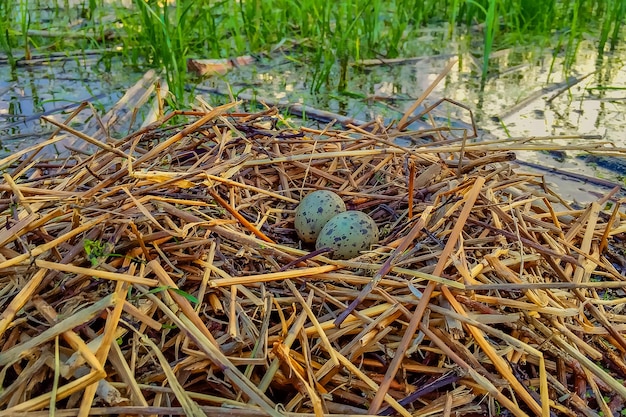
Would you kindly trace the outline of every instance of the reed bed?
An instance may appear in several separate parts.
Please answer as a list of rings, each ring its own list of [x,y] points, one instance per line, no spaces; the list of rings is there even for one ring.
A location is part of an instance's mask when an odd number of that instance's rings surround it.
[[[175,415],[201,416],[444,415],[612,415],[624,410],[626,366],[625,263],[626,218],[616,188],[583,209],[571,207],[537,175],[521,172],[510,149],[544,146],[536,137],[489,143],[473,141],[475,130],[454,130],[433,124],[412,131],[410,113],[391,127],[376,122],[342,128],[274,127],[282,120],[274,107],[255,113],[237,111],[237,102],[218,107],[176,112],[117,141],[81,134],[65,123],[57,123],[59,134],[25,152],[2,159],[5,175],[0,185],[3,228],[0,232],[0,416]],[[380,242],[356,258],[342,261],[300,243],[293,229],[294,210],[304,194],[320,188],[337,192],[350,208],[367,212],[382,230]],[[61,133],[75,136],[71,154],[65,159],[42,158],[40,150],[61,138]],[[603,142],[584,142],[575,149],[623,155],[624,150]],[[398,138],[416,143],[412,147],[399,146]]]

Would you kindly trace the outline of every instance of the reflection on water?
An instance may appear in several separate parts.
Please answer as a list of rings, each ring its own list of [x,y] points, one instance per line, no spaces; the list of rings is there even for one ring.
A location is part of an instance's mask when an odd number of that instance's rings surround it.
[[[266,63],[253,68],[242,67],[229,75],[227,80],[235,92],[245,92],[275,100],[279,99],[297,102],[366,120],[381,116],[389,120],[399,119],[416,98],[428,87],[451,59],[459,59],[458,63],[442,83],[438,85],[427,101],[427,105],[442,97],[447,97],[465,104],[471,108],[480,128],[496,137],[560,136],[565,135],[599,135],[621,147],[626,147],[626,47],[622,44],[617,51],[598,60],[595,45],[584,41],[579,47],[575,63],[567,75],[563,71],[564,57],[552,55],[550,51],[515,49],[497,52],[493,55],[491,75],[481,84],[481,63],[469,53],[446,55],[390,65],[374,65],[352,69],[345,94],[309,94],[307,85],[302,76],[307,69],[286,59]],[[518,158],[543,165],[607,179],[624,185],[626,171],[621,161],[597,161],[590,163],[574,151],[545,153],[518,151]],[[451,106],[442,106],[440,116],[456,118],[468,122],[467,112]],[[225,79],[213,79],[203,82],[204,87],[225,90]],[[572,198],[587,199],[573,190]],[[573,144],[579,138],[555,143]]]
[[[52,132],[52,127],[39,120],[41,115],[48,114],[61,121],[83,101],[90,101],[98,111],[103,113],[115,103],[123,94],[126,88],[135,81],[134,77],[139,78],[139,74],[132,75],[124,67],[121,60],[117,60],[109,73],[98,55],[86,58],[82,57],[59,60],[51,63],[43,63],[18,67],[17,72],[11,75],[8,65],[0,65],[0,143],[5,153],[26,147]]]
[[[447,97],[465,104],[472,109],[480,128],[497,137],[545,136],[549,135],[600,134],[620,147],[626,147],[626,47],[622,44],[618,50],[598,61],[593,43],[583,42],[579,47],[575,63],[568,74],[562,73],[564,58],[545,51],[518,48],[498,52],[493,55],[491,75],[481,84],[481,63],[471,54],[454,44],[442,45],[440,32],[434,31],[428,48],[423,45],[414,48],[417,54],[428,55],[436,49],[444,54],[398,63],[351,67],[345,92],[339,93],[333,90],[318,94],[310,94],[309,76],[311,69],[302,61],[297,61],[288,56],[277,56],[254,65],[237,68],[226,75],[207,79],[200,83],[201,88],[225,91],[230,87],[234,95],[243,92],[270,99],[296,102],[364,120],[382,117],[388,120],[397,120],[412,103],[432,82],[451,59],[458,59],[458,64],[434,91],[425,104],[431,104],[438,98]],[[17,80],[10,82],[0,81],[0,139],[4,148],[10,151],[25,146],[51,129],[35,120],[39,113],[57,111],[60,119],[73,103],[90,100],[104,113],[141,75],[125,68],[121,59],[112,58],[110,72],[98,57],[81,59],[67,59],[53,64],[18,68]],[[517,152],[520,159],[606,178],[623,183],[621,168],[607,170],[597,161],[590,163],[573,152],[544,154],[533,152]],[[453,106],[441,106],[441,118],[457,118],[469,123],[468,113]],[[223,103],[228,97],[202,94],[213,104]],[[435,49],[432,38],[437,36],[440,42]],[[11,79],[10,75],[2,73],[1,81]],[[0,72],[8,71],[7,65],[0,67]]]

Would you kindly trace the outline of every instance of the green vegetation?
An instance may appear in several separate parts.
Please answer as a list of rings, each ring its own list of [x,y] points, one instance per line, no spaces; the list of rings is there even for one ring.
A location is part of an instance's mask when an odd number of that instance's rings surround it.
[[[87,258],[91,262],[92,267],[97,267],[103,259],[111,255],[107,243],[99,240],[94,240],[86,239],[83,244],[85,253]]]
[[[159,68],[164,68],[168,83],[173,92],[175,97],[184,97],[185,68],[189,45],[197,34],[193,32],[192,25],[199,20],[189,18],[194,2],[190,1],[177,2],[176,6],[172,8],[160,2],[153,1],[135,0],[134,4],[139,11],[140,23],[130,20],[125,16],[127,22],[124,27],[134,29],[128,32],[130,40],[133,34],[138,34],[136,41],[140,51],[148,46],[147,56],[150,58],[149,62]],[[133,48],[133,42],[127,42],[127,49]]]
[[[161,286],[154,288],[147,292],[147,294],[154,294],[170,290],[183,297],[193,304],[199,304],[199,300],[194,296],[178,288],[171,287],[167,286]]]
[[[490,57],[493,51],[521,44],[552,48],[566,56],[566,68],[573,63],[579,42],[585,37],[597,39],[599,56],[617,45],[626,16],[626,3],[622,0],[564,0],[542,1],[512,0],[346,0],[331,2],[308,0],[250,0],[192,1],[133,0],[128,7],[106,0],[85,0],[80,8],[70,7],[66,0],[50,4],[41,0],[0,0],[0,48],[8,63],[14,66],[19,58],[28,58],[30,54],[121,47],[129,63],[139,68],[152,67],[163,69],[173,95],[184,102],[185,86],[189,83],[186,67],[186,58],[223,58],[246,54],[268,54],[279,48],[308,67],[307,84],[313,92],[343,90],[351,62],[364,58],[409,56],[426,51],[433,53],[442,52],[431,45],[429,50],[420,39],[428,28],[445,28],[447,45],[457,45],[482,59],[483,78],[489,73]]]

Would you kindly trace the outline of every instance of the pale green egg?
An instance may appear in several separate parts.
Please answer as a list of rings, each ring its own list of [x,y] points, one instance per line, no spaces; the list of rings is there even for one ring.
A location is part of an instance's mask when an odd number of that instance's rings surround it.
[[[333,250],[331,256],[336,259],[350,259],[359,255],[362,251],[369,250],[372,244],[377,243],[379,236],[379,231],[377,226],[373,219],[365,213],[358,211],[346,211],[336,215],[326,223],[319,234],[316,243],[316,249],[321,249],[327,247]]]
[[[330,191],[322,190],[317,190],[305,196],[296,209],[294,223],[295,229],[300,239],[305,242],[310,243],[315,242],[320,232],[326,223],[334,216],[346,210],[345,202],[336,194]]]

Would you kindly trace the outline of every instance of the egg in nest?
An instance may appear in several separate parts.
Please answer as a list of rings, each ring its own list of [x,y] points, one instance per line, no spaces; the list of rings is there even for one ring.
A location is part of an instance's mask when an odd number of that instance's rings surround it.
[[[361,251],[369,250],[372,244],[377,243],[379,236],[379,231],[377,226],[373,219],[365,213],[358,211],[351,210],[337,214],[326,223],[320,232],[316,242],[316,249],[321,249],[327,247],[332,249],[332,257],[336,259],[350,259],[359,255]]]
[[[336,215],[346,211],[346,207],[344,202],[338,195],[333,192],[325,190],[318,190],[310,193],[303,198],[296,209],[294,223],[295,229],[299,237],[303,242],[312,243],[316,241],[320,232],[326,223]]]

